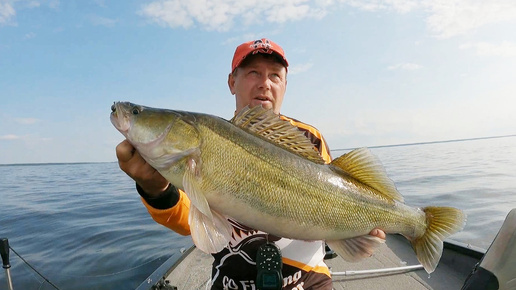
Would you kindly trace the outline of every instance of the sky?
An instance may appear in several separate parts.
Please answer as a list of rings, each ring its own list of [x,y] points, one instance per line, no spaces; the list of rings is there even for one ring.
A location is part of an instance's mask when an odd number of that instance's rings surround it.
[[[281,113],[315,126],[322,132],[331,149],[387,145],[516,134],[516,7],[513,0],[364,0],[261,0],[122,0],[0,0],[0,163],[116,162],[115,147],[124,138],[109,122],[110,108],[114,101],[128,101],[147,106],[207,113],[230,119],[235,109],[234,97],[228,91],[227,78],[235,47],[244,42],[266,37],[283,46],[289,63],[288,85]]]

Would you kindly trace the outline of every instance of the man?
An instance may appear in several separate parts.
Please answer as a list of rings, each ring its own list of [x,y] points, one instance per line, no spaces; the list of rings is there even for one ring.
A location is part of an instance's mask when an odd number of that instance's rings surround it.
[[[231,219],[233,230],[231,241],[222,251],[213,255],[215,259],[212,271],[212,289],[254,289],[258,274],[256,262],[256,257],[260,247],[272,241],[281,251],[283,284],[283,289],[332,289],[331,277],[328,268],[324,262],[325,249],[323,241],[305,241],[293,240],[272,236],[266,233],[249,228]],[[229,88],[236,100],[236,114],[247,106],[251,107],[260,105],[279,114],[286,89],[288,61],[282,48],[267,38],[244,43],[237,47],[232,62],[232,70],[228,77]],[[116,147],[120,168],[136,181],[136,187],[153,219],[157,222],[183,235],[189,235],[188,214],[190,202],[184,192],[175,188],[155,170],[147,164],[135,149],[125,140]],[[303,131],[319,151],[321,156],[328,164],[331,160],[330,151],[319,131],[313,127],[286,116],[280,115],[282,119],[286,120]],[[385,233],[380,230],[373,230],[370,234],[385,239]]]

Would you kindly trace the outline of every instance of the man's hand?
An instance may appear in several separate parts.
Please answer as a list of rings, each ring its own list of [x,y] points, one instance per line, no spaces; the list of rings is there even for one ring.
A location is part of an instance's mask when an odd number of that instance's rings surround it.
[[[369,234],[369,235],[377,237],[385,240],[386,239],[386,235],[385,232],[379,229],[373,229]]]
[[[123,140],[116,148],[116,154],[120,168],[130,177],[150,196],[157,196],[165,190],[169,183],[159,172],[150,166],[127,140]]]

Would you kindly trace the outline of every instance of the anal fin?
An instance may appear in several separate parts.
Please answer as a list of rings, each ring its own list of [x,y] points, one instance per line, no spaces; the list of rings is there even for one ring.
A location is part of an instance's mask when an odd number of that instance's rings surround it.
[[[364,258],[372,256],[374,252],[381,244],[385,243],[385,240],[374,236],[368,235],[342,240],[327,240],[326,242],[332,250],[333,250],[345,260],[351,262],[356,262]]]
[[[222,250],[228,243],[231,237],[232,227],[226,218],[211,208],[206,198],[205,193],[201,185],[202,181],[200,162],[192,158],[187,160],[187,169],[184,174],[183,179],[183,184],[186,194],[192,203],[189,212],[189,221],[191,236],[196,246],[205,253],[216,253]]]

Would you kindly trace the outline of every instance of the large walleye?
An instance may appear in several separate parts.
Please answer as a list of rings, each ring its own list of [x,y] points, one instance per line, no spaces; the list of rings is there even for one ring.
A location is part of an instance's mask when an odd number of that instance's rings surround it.
[[[193,240],[197,247],[206,252],[218,252],[229,242],[232,228],[226,218],[231,218],[250,227],[281,237],[304,240],[324,240],[346,260],[354,261],[371,255],[374,249],[382,240],[367,234],[374,228],[379,228],[388,233],[400,233],[410,240],[418,258],[428,273],[434,272],[442,253],[443,239],[463,228],[466,215],[460,210],[448,207],[411,208],[403,203],[403,198],[387,175],[380,162],[366,148],[354,150],[326,164],[303,133],[288,122],[282,120],[271,111],[258,107],[244,109],[230,121],[206,114],[150,108],[126,102],[117,102],[112,107],[111,122],[129,141],[149,164],[156,169],[176,187],[184,190],[191,201],[189,221]]]

